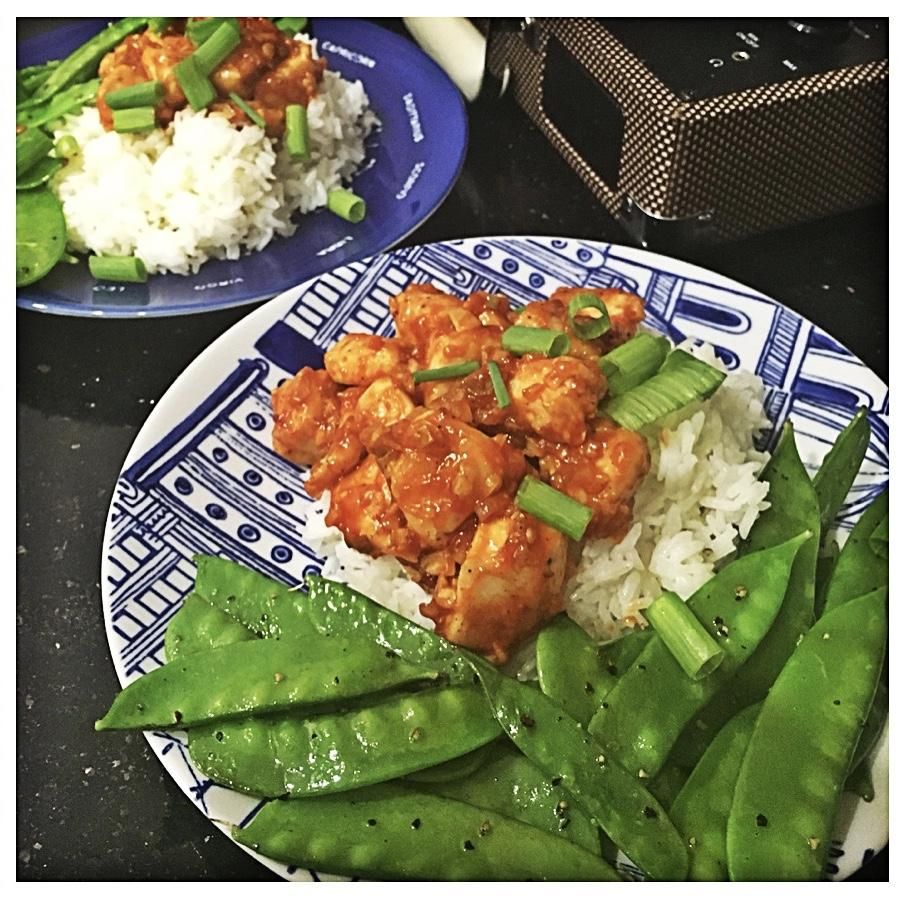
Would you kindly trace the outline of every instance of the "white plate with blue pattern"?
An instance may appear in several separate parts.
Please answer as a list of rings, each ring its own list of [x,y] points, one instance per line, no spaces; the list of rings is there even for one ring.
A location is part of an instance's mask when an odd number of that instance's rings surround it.
[[[102,558],[102,595],[111,653],[122,684],[163,664],[164,631],[194,582],[193,554],[221,554],[288,583],[298,584],[304,574],[319,570],[322,560],[300,540],[299,531],[312,500],[303,492],[300,470],[271,451],[270,390],[305,365],[320,367],[324,351],[346,333],[393,334],[387,300],[412,282],[426,282],[463,297],[475,290],[500,291],[520,304],[549,295],[558,285],[621,286],[646,298],[647,324],[678,340],[689,335],[712,343],[731,370],[740,367],[759,373],[766,386],[766,409],[776,431],[787,418],[794,423],[799,450],[809,469],[814,469],[859,405],[868,407],[872,439],[862,467],[837,523],[842,538],[876,494],[888,485],[889,387],[839,342],[793,311],[753,289],[693,265],[637,249],[591,241],[545,237],[468,238],[408,248],[345,265],[286,292],[250,314],[209,347],[168,390],[138,435],[119,477],[108,518]],[[888,842],[888,727],[872,764],[877,797],[870,803],[845,794],[826,875],[839,880],[854,872]],[[155,754],[192,802],[227,833],[228,824],[247,821],[259,806],[256,800],[212,784],[190,764],[183,732],[150,732],[146,735]],[[259,857],[265,865],[288,879],[307,880],[324,876]]]

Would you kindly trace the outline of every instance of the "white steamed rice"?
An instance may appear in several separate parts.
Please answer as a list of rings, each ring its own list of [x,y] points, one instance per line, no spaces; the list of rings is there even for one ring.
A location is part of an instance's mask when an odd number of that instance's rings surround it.
[[[732,557],[738,537],[746,537],[760,512],[767,508],[768,485],[758,477],[769,456],[754,449],[754,440],[769,424],[763,409],[763,385],[758,377],[749,372],[732,372],[709,400],[693,405],[648,434],[653,462],[635,497],[633,525],[620,543],[605,538],[586,543],[577,569],[565,587],[567,614],[601,641],[614,639],[627,629],[645,622],[639,613],[667,588],[686,599]],[[312,506],[301,532],[301,539],[326,559],[323,575],[344,582],[428,629],[434,624],[419,613],[419,604],[430,599],[393,558],[375,559],[347,546],[339,529],[324,524],[331,497],[327,492]],[[709,346],[687,341],[680,346],[724,371],[724,366]]]
[[[70,250],[105,255],[135,255],[142,259],[150,273],[169,272],[184,274],[197,271],[208,258],[238,259],[242,253],[263,249],[275,235],[290,236],[298,227],[290,218],[296,210],[305,213],[326,205],[328,191],[348,182],[365,158],[365,139],[378,122],[361,82],[348,82],[335,72],[326,71],[318,94],[308,106],[311,160],[294,163],[259,126],[234,127],[222,115],[188,109],[178,112],[171,127],[144,134],[122,134],[104,131],[95,106],[66,117],[54,138],[71,135],[82,151],[55,176],[53,186],[63,205]]]

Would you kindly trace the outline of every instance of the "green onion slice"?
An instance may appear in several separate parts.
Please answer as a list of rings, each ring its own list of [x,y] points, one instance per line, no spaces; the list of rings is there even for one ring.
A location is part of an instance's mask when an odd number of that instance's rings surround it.
[[[570,338],[565,332],[551,329],[514,325],[504,331],[502,337],[502,347],[515,355],[522,355],[530,353],[541,353],[549,357],[556,357],[565,354],[570,346]]]
[[[101,280],[140,283],[145,283],[148,277],[147,270],[142,260],[137,257],[109,256],[90,256],[88,260],[89,269],[94,278]]]
[[[618,346],[600,358],[598,363],[608,382],[608,392],[613,397],[618,396],[637,386],[656,373],[662,365],[671,347],[670,341],[664,337],[641,332],[625,343]]]
[[[568,316],[571,328],[577,337],[586,340],[597,338],[609,331],[611,327],[610,317],[607,308],[599,297],[591,293],[579,293],[572,298],[568,307]],[[595,318],[579,318],[580,311],[594,309],[598,311],[601,315]]]
[[[307,108],[299,104],[289,104],[285,110],[285,145],[291,158],[295,160],[306,160],[310,157]]]
[[[508,390],[498,364],[494,361],[489,360],[487,365],[494,393],[499,407],[504,409],[510,405],[510,399]]]
[[[54,146],[55,156],[59,159],[71,159],[79,155],[80,149],[78,142],[74,136],[67,134],[58,139]]]
[[[171,17],[151,17],[148,21],[148,30],[161,35],[167,27],[175,20]]]
[[[474,360],[431,369],[418,370],[413,373],[413,379],[415,384],[432,381],[452,379],[466,376],[479,369],[480,363]]]
[[[542,481],[531,476],[526,476],[521,483],[516,494],[515,502],[520,509],[577,541],[581,540],[593,516],[593,511],[579,502]]]
[[[214,87],[199,67],[194,54],[185,58],[175,65],[173,70],[178,82],[192,109],[197,111],[206,107],[217,97]]]
[[[257,112],[241,97],[236,92],[232,92],[228,95],[235,104],[254,124],[264,129],[266,125],[265,121],[261,115]]]
[[[111,110],[118,110],[139,107],[154,106],[162,100],[165,92],[163,83],[155,80],[149,80],[112,91],[104,96],[105,101]]]
[[[198,48],[208,40],[223,23],[231,24],[239,33],[240,27],[237,17],[207,17],[195,19],[188,19],[185,28],[185,34],[194,45]]]
[[[655,422],[695,401],[708,399],[725,379],[726,374],[681,350],[674,350],[668,356],[660,371],[629,391],[616,397],[610,397],[600,410],[624,427],[636,431]]]
[[[113,111],[113,128],[119,133],[128,133],[145,132],[153,129],[156,123],[154,107],[147,106]]]
[[[282,17],[275,20],[274,25],[284,33],[292,37],[298,33],[302,32],[306,27],[309,20],[305,17]]]
[[[687,676],[693,680],[700,680],[715,671],[721,664],[724,657],[724,651],[696,616],[691,608],[675,592],[667,591],[663,595],[653,601],[643,614]]]
[[[206,76],[210,75],[233,51],[240,44],[242,39],[239,27],[229,22],[222,22],[203,44],[192,54],[201,73]]]
[[[328,192],[327,205],[329,210],[343,219],[355,224],[361,222],[366,216],[366,205],[363,199],[350,191],[343,189],[335,189]]]

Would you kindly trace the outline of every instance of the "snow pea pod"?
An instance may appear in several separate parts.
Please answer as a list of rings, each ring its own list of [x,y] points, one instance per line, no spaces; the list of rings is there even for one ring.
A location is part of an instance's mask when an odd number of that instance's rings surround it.
[[[61,204],[46,186],[38,189],[16,192],[16,287],[29,285],[43,278],[59,261],[64,254],[66,242],[66,226]]]
[[[457,649],[443,638],[391,611],[345,584],[310,575],[306,579],[310,604],[309,615],[316,629],[323,635],[371,641],[415,664],[425,664],[442,669],[452,683],[473,681],[473,672]]]
[[[494,756],[498,750],[498,742],[494,741],[463,755],[433,766],[410,773],[404,777],[406,781],[418,784],[433,785],[465,778],[484,766],[486,762]]]
[[[305,593],[290,587],[237,563],[216,556],[198,555],[194,559],[196,566],[195,592],[204,598],[209,604],[227,614],[261,637],[276,639],[287,636],[302,640],[319,637],[320,633],[313,627],[309,615],[310,602]]]
[[[630,670],[622,677],[590,724],[590,732],[618,762],[630,771],[652,777],[658,773],[683,729],[711,699],[722,691],[770,630],[782,603],[796,554],[811,534],[806,532],[778,546],[736,559],[722,569],[689,599],[688,605],[703,625],[714,634],[725,652],[722,663],[713,673],[697,681],[688,678],[658,635],[651,639]]]
[[[185,598],[181,607],[168,624],[165,634],[165,654],[167,662],[171,663],[184,656],[197,652],[256,639],[256,635],[224,613],[208,604],[199,594],[191,593]]]
[[[889,499],[888,488],[881,491],[863,513],[848,537],[837,558],[819,606],[822,615],[853,598],[888,585],[888,560],[874,552],[871,540],[873,533],[888,516]]]
[[[600,647],[600,656],[609,674],[618,678],[628,670],[650,640],[654,634],[651,628],[631,631],[614,641]]]
[[[423,788],[434,794],[492,810],[578,844],[593,853],[600,853],[599,829],[590,817],[564,788],[559,780],[548,777],[509,743],[501,746],[496,745],[497,753],[480,769],[466,777]]]
[[[16,118],[17,125],[25,125],[31,127],[44,125],[71,113],[76,113],[84,107],[95,102],[100,84],[100,79],[92,79],[81,83],[72,85],[40,103],[31,104],[25,108],[17,109]]]
[[[438,672],[388,656],[381,648],[326,639],[301,645],[290,641],[250,641],[197,652],[154,670],[133,681],[118,694],[105,716],[96,723],[96,730],[146,729],[179,726],[185,728],[207,722],[299,708],[318,708],[408,684],[417,684],[438,679]]]
[[[526,757],[551,778],[557,778],[578,803],[582,804],[611,840],[650,878],[657,880],[684,880],[688,864],[685,846],[665,811],[642,783],[599,745],[580,723],[572,719],[560,705],[529,685],[504,676],[488,664],[470,655],[471,664],[479,676],[494,713],[503,731]]]
[[[19,69],[18,73],[21,78],[24,88],[31,96],[37,89],[50,76],[51,72],[59,66],[61,60],[48,60],[47,62]]]
[[[697,881],[728,881],[728,869],[726,849],[727,823],[739,770],[754,728],[759,708],[757,704],[738,713],[720,730],[680,791],[671,807],[670,816],[688,843],[690,862],[689,880]]]
[[[549,880],[556,881],[620,881],[617,872],[601,858],[572,843],[495,812],[394,784],[339,795],[301,800],[278,800],[267,803],[247,826],[232,829],[234,839],[256,851],[286,863],[344,875],[391,879],[475,881]]]
[[[536,637],[536,665],[540,687],[545,694],[563,706],[571,716],[582,724],[587,725],[604,697],[617,682],[617,677],[610,674],[600,658],[598,645],[583,628],[564,614],[560,614],[549,622]]]
[[[860,408],[849,423],[837,437],[813,478],[813,484],[818,500],[822,532],[825,533],[832,525],[859,470],[869,444],[870,434],[870,427],[866,408]]]
[[[48,156],[40,160],[16,178],[16,191],[35,189],[47,183],[63,165],[62,160]]]
[[[467,753],[498,738],[501,733],[481,690],[474,686],[440,688],[391,697],[355,710],[311,716],[295,715],[226,722],[203,729],[190,729],[190,754],[197,767],[214,782],[263,797],[306,796],[343,791],[394,779]]]
[[[147,17],[127,17],[109,25],[102,31],[83,44],[64,59],[52,70],[47,78],[35,91],[31,99],[32,103],[39,103],[74,83],[81,82],[95,75],[99,64],[106,53],[111,50],[130,34],[138,30],[147,24]]]
[[[761,477],[769,483],[768,499],[771,505],[757,520],[739,554],[741,558],[777,545],[809,530],[812,536],[803,544],[794,560],[780,610],[768,633],[721,693],[717,694],[685,729],[672,752],[672,759],[682,766],[693,768],[720,729],[734,714],[763,699],[802,636],[814,621],[815,585],[820,523],[818,501],[811,481],[798,453],[791,424],[786,423],[772,456]]]
[[[733,880],[817,880],[823,871],[838,804],[862,724],[868,713],[884,659],[887,631],[886,603],[880,592],[872,592],[829,611],[808,631],[770,690],[762,706],[737,781],[729,819],[727,845],[729,871]]]

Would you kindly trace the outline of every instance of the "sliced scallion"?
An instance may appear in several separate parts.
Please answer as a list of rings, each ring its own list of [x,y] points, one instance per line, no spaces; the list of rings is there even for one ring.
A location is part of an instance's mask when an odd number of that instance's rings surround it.
[[[343,189],[335,189],[328,192],[327,203],[328,209],[336,215],[345,220],[355,224],[361,222],[366,216],[366,205],[363,199],[350,191]]]
[[[110,110],[118,110],[139,107],[155,106],[163,99],[165,91],[163,83],[155,80],[150,80],[135,84],[107,93],[103,98]]]
[[[724,657],[724,651],[696,616],[691,608],[675,592],[667,591],[644,609],[644,616],[688,677],[694,680],[700,680],[715,671],[721,664]]]
[[[230,22],[222,22],[211,35],[192,55],[202,75],[208,76],[229,56],[242,40],[239,28]]]
[[[496,362],[490,360],[487,364],[492,385],[496,400],[500,408],[507,408],[510,404],[510,399],[507,387],[499,367]]]
[[[659,372],[621,396],[609,398],[601,410],[625,428],[637,431],[645,426],[653,423],[695,401],[708,399],[726,378],[725,373],[681,350],[674,350],[668,356]]]
[[[90,256],[88,260],[89,269],[93,277],[100,280],[128,282],[135,283],[145,283],[148,277],[147,270],[142,260],[138,257],[108,256]]]
[[[466,376],[480,368],[480,362],[473,360],[430,369],[418,370],[413,373],[413,379],[416,384],[431,381],[454,379]]]
[[[148,30],[161,35],[167,27],[175,20],[171,17],[151,17],[148,21]]]
[[[530,353],[541,353],[549,357],[556,357],[564,354],[570,348],[570,340],[567,334],[558,330],[515,325],[505,330],[502,335],[502,347],[515,355],[522,355]]]
[[[664,337],[641,332],[625,343],[618,346],[600,358],[597,363],[607,379],[609,395],[613,397],[621,395],[640,384],[657,372],[663,363],[671,347],[670,341]]]
[[[298,33],[302,32],[306,27],[308,23],[308,18],[304,17],[283,17],[275,20],[274,25],[284,33],[292,37]]]
[[[56,141],[54,148],[55,152],[55,156],[59,159],[71,159],[79,155],[80,149],[78,142],[74,136],[70,135],[64,135]]]
[[[215,99],[217,95],[214,87],[200,68],[194,54],[185,58],[175,65],[173,70],[178,82],[192,109],[197,111],[206,107]]]
[[[285,110],[285,145],[291,158],[295,160],[306,160],[310,157],[309,142],[308,115],[306,107],[299,104],[289,104]]]
[[[267,126],[262,116],[258,113],[241,97],[236,92],[231,92],[229,95],[230,98],[241,111],[256,125],[263,129]]]
[[[568,310],[568,317],[571,328],[577,337],[587,341],[597,338],[609,331],[611,326],[608,310],[602,300],[596,294],[583,292],[574,296],[569,303]],[[580,319],[580,312],[594,308],[600,315],[594,318],[587,316]]]
[[[581,540],[593,516],[593,511],[579,502],[538,479],[527,475],[519,486],[515,500],[517,507],[576,541]]]
[[[231,24],[239,33],[240,27],[237,17],[206,17],[186,20],[185,34],[197,48],[207,41],[222,24],[226,23]]]
[[[113,126],[115,131],[119,133],[133,133],[150,131],[154,128],[156,123],[154,107],[147,106],[134,108],[117,110],[113,110]]]

